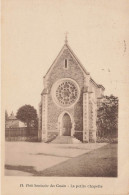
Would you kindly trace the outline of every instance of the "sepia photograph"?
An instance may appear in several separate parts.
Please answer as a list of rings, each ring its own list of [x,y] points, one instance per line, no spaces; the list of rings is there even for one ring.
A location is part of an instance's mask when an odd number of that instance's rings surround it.
[[[38,111],[31,105],[26,104],[18,108],[16,115],[12,112],[8,117],[7,109],[5,112],[5,137],[6,143],[5,150],[6,154],[5,159],[5,175],[10,175],[51,176],[68,176],[91,177],[117,177],[117,154],[118,132],[118,97],[111,95],[104,95],[105,90],[104,86],[95,82],[89,73],[80,62],[69,46],[67,34],[66,33],[63,47],[43,78],[43,88],[41,94]]]
[[[113,194],[122,176],[121,168],[122,162],[120,160],[123,153],[127,154],[125,145],[128,136],[120,126],[122,118],[127,121],[128,117],[126,113],[127,91],[129,69],[127,65],[127,57],[129,57],[128,46],[129,42],[127,24],[127,9],[129,12],[129,2],[125,0],[111,1],[87,0],[63,1],[55,0],[6,0],[2,2],[2,106],[3,122],[2,124],[3,184],[10,181],[9,190],[12,184],[17,189],[11,189],[14,195],[15,195],[19,187],[19,194],[23,193],[23,189],[39,187],[42,187],[42,193],[46,194],[43,188],[49,188],[48,193],[52,193],[51,188],[60,188],[64,187],[68,190],[75,188],[82,188],[79,194],[85,194],[86,190],[97,189],[101,193],[107,194],[109,190],[101,189],[109,183],[114,185],[109,194]],[[3,195],[9,195],[7,190],[4,189]],[[88,193],[97,194],[94,190]],[[126,97],[126,99],[121,101],[121,97]],[[127,187],[123,186],[124,189],[127,193]],[[69,190],[69,194],[73,194],[73,192]],[[56,178],[58,182],[54,180],[51,178]],[[127,179],[124,184],[127,186]],[[125,122],[123,128],[127,125]],[[25,194],[29,194],[26,190]]]

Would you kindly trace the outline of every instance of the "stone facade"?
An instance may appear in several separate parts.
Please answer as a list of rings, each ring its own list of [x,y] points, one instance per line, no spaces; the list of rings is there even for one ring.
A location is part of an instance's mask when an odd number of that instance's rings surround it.
[[[68,119],[69,116],[69,121],[71,121],[70,136],[74,136],[84,142],[96,142],[96,131],[97,103],[98,99],[103,95],[104,87],[95,83],[88,72],[84,68],[79,61],[67,43],[65,43],[62,49],[52,65],[48,71],[44,78],[44,88],[41,94],[41,101],[39,105],[39,141],[48,141],[49,139],[53,139],[57,136],[65,135],[63,133],[67,134],[68,125],[64,118],[66,114]],[[64,124],[63,119],[65,122]]]

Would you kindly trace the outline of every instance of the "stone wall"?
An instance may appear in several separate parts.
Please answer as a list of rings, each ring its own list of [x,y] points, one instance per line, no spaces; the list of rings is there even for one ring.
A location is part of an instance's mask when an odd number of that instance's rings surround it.
[[[82,71],[72,56],[68,51],[67,49],[64,51],[54,67],[50,73],[48,78],[46,78],[47,87],[49,92],[48,95],[48,132],[51,131],[58,132],[58,118],[59,116],[64,110],[68,112],[72,115],[75,120],[75,130],[80,131],[78,130],[82,131],[83,129],[83,121],[82,123],[83,117],[83,113],[82,96],[82,92],[84,80],[84,77]],[[52,98],[51,91],[52,85],[58,80],[63,78],[69,78],[75,80],[78,84],[81,91],[79,100],[78,101],[73,107],[67,108],[62,108],[58,106],[54,103]],[[64,66],[65,62],[65,59],[69,60],[68,61],[68,67],[66,70]]]
[[[73,130],[71,135],[76,137],[78,139],[85,142],[94,142],[96,138],[96,115],[97,97],[101,97],[102,95],[102,91],[92,79],[90,81],[90,75],[85,74],[80,67],[80,66],[73,55],[66,46],[64,48],[60,54],[60,57],[57,58],[47,74],[44,78],[44,87],[45,87],[42,94],[42,105],[40,105],[40,111],[39,111],[42,116],[42,123],[40,120],[39,124],[40,128],[42,124],[42,140],[47,141],[54,139],[55,137],[59,135],[59,116],[65,111],[70,114],[71,118],[73,119],[72,128]],[[80,96],[77,102],[72,106],[68,108],[64,107],[64,108],[58,105],[53,101],[52,94],[52,87],[58,80],[65,78],[66,78],[74,80],[78,85],[80,90]],[[86,99],[84,102],[84,97],[83,93],[84,93],[88,94]],[[84,109],[83,102],[83,100],[86,107],[86,109]],[[67,61],[67,68],[65,65],[66,59]],[[43,103],[46,98],[46,103]],[[83,118],[84,114],[86,117]],[[83,132],[84,129],[84,134]]]

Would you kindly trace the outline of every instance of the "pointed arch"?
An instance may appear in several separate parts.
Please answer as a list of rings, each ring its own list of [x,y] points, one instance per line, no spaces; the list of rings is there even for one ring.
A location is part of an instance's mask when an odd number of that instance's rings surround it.
[[[58,125],[59,135],[63,135],[63,118],[66,113],[70,118],[71,122],[71,131],[70,136],[73,136],[74,130],[74,120],[72,115],[67,111],[64,111],[59,115],[58,120]]]

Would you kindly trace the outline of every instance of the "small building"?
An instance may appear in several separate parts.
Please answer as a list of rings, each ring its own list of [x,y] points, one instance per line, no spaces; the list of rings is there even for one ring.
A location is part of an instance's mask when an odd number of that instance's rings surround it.
[[[26,127],[26,124],[22,122],[16,118],[13,112],[12,112],[8,118],[5,122],[5,128],[13,128]]]

